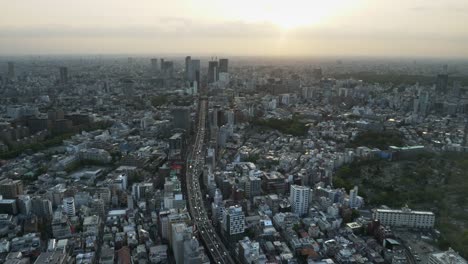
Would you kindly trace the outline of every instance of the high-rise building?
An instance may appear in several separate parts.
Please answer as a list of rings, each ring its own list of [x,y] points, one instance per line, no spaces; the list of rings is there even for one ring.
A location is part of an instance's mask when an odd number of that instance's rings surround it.
[[[158,59],[157,58],[153,58],[149,61],[151,61],[151,70],[154,75],[159,69]]]
[[[217,81],[218,79],[218,75],[219,71],[218,66],[218,61],[209,61],[208,68],[208,83],[213,83]]]
[[[177,223],[172,225],[172,244],[171,244],[173,251],[176,264],[180,264],[184,263],[184,242],[191,239],[193,235],[193,230],[191,226],[189,226],[185,223]]]
[[[4,179],[0,181],[0,195],[2,195],[4,200],[5,199],[14,199],[23,194],[23,184],[21,180]]]
[[[186,80],[190,80],[192,71],[192,69],[191,56],[187,56],[185,59],[185,78]]]
[[[309,202],[310,188],[305,186],[293,185],[291,185],[290,192],[290,200],[291,204],[292,212],[300,216],[301,216],[305,215],[308,211],[309,207]]]
[[[448,74],[444,73],[446,74],[439,74],[437,75],[436,84],[436,92],[440,93],[444,93],[447,91],[448,83]]]
[[[52,216],[53,211],[52,210],[52,203],[50,200],[38,197],[33,197],[31,200],[31,208],[32,213],[33,213],[39,217],[48,217]]]
[[[186,107],[176,107],[178,108],[173,108],[171,112],[173,117],[173,124],[174,128],[183,129],[187,132],[189,132],[191,127],[190,116],[190,109]]]
[[[63,85],[64,84],[68,83],[68,68],[66,67],[61,67],[59,68],[60,76],[60,81]]]
[[[75,216],[76,211],[75,210],[75,202],[73,197],[68,197],[63,199],[63,207],[64,211],[67,215],[70,218],[74,216]]]
[[[191,60],[191,69],[190,76],[189,80],[192,81],[196,81],[199,86],[200,82],[200,66],[201,68],[200,60],[196,59],[198,60]]]
[[[349,207],[352,208],[356,208],[360,207],[358,205],[359,202],[358,197],[358,188],[356,185],[351,191],[350,189],[349,198]]]
[[[173,61],[164,61],[163,64],[162,69],[163,77],[166,78],[171,78],[173,77],[174,69],[174,65]]]
[[[11,80],[15,78],[15,67],[14,62],[11,62],[11,61],[7,63],[7,74],[8,80],[9,78]]]
[[[204,250],[203,246],[201,246],[195,236],[190,239],[184,241],[184,263],[189,264],[206,264],[210,263],[209,259],[205,253]]]
[[[245,215],[241,206],[235,205],[237,206],[231,206],[223,212],[223,218],[222,222],[223,232],[224,236],[229,240],[235,241],[237,239],[230,239],[233,238],[241,238],[245,230]]]
[[[18,202],[18,209],[19,213],[25,215],[29,215],[31,212],[31,205],[32,207],[31,199],[29,195],[20,195],[19,194],[17,204]]]
[[[219,72],[222,73],[228,73],[228,59],[219,59]]]

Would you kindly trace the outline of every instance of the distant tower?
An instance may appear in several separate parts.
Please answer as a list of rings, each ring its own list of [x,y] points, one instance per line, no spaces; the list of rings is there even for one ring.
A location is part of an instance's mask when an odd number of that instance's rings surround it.
[[[60,67],[59,72],[60,70],[60,81],[63,85],[64,84],[68,83],[68,68],[66,67]]]
[[[75,216],[75,205],[74,198],[72,197],[66,197],[68,198],[64,198],[63,203],[63,207],[65,212],[69,218]]]
[[[199,86],[200,84],[200,66],[201,68],[200,60],[196,59],[198,60],[191,60],[191,72],[190,81],[196,81]]]
[[[190,80],[192,69],[191,56],[187,56],[185,59],[185,78],[186,80]]]
[[[11,61],[7,63],[7,75],[8,79],[13,80],[15,77],[15,67],[14,62],[11,62]]]
[[[219,62],[219,72],[222,73],[228,73],[228,59],[220,59]]]
[[[162,57],[160,60],[160,70],[162,71],[164,68],[164,63],[165,61]]]
[[[151,61],[151,69],[153,74],[157,72],[159,68],[158,61],[158,59],[156,58],[152,58]]]
[[[213,83],[217,81],[218,79],[218,61],[209,61],[208,68],[208,83]]]
[[[447,92],[448,80],[448,74],[444,73],[445,74],[439,74],[437,75],[436,84],[436,92],[441,93],[445,93]]]

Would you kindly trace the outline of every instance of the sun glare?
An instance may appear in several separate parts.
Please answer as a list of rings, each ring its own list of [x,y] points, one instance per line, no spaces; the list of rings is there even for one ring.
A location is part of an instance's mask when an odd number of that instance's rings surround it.
[[[229,12],[231,16],[235,16],[238,19],[250,22],[264,22],[273,24],[284,29],[291,29],[299,27],[308,26],[325,23],[327,19],[335,15],[352,1],[346,0],[290,0],[286,1],[280,0],[238,0],[227,4],[226,8]]]

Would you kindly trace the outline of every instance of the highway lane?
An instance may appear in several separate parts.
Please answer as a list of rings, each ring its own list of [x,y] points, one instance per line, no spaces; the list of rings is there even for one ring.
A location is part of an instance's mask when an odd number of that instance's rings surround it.
[[[199,177],[203,170],[204,164],[204,150],[205,134],[206,130],[205,127],[207,108],[207,102],[203,99],[199,101],[198,118],[197,131],[194,144],[187,158],[187,162],[188,166],[186,174],[187,192],[190,212],[201,238],[207,247],[207,251],[215,262],[220,264],[229,263],[234,263],[233,259],[232,259],[221,240],[215,231],[209,218],[208,217],[203,200],[204,198],[200,188]]]

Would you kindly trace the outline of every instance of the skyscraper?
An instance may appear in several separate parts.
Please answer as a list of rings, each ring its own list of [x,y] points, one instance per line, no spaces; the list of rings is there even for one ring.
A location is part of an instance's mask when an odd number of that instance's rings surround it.
[[[185,59],[185,78],[186,80],[190,80],[191,78],[192,73],[192,69],[191,56],[187,56]]]
[[[198,60],[191,60],[191,69],[190,76],[189,80],[192,81],[197,81],[197,84],[200,84],[199,75],[200,77],[200,60],[196,59]]]
[[[151,72],[154,74],[159,70],[158,59],[156,58],[152,58],[151,61]]]
[[[60,70],[60,81],[63,85],[64,84],[68,83],[68,68],[66,67],[60,67],[59,72]]]
[[[15,78],[15,71],[14,62],[11,62],[11,61],[7,63],[7,75],[8,79],[12,80],[13,79]]]
[[[173,61],[164,61],[163,64],[162,70],[164,78],[172,78],[173,76],[174,69],[174,65]]]
[[[448,81],[448,74],[439,74],[437,75],[436,86],[436,91],[439,93],[444,93],[447,91]]]
[[[309,208],[309,199],[310,189],[309,187],[296,185],[291,185],[290,192],[290,200],[291,204],[292,212],[299,215],[300,216],[302,216],[306,214]]]
[[[217,81],[218,79],[218,61],[209,61],[208,68],[208,83],[213,83]]]
[[[228,59],[220,59],[219,62],[219,72],[222,73],[228,73]]]

